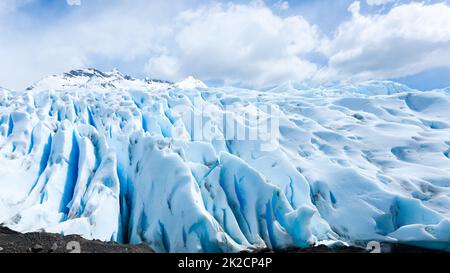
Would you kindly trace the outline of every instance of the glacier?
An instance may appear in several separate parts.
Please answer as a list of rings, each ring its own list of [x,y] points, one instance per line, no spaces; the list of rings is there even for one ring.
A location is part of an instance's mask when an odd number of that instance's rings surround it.
[[[86,238],[137,244],[146,243],[158,252],[234,252],[262,248],[281,249],[290,246],[304,247],[322,244],[346,244],[363,246],[370,241],[396,242],[450,251],[450,94],[449,89],[421,91],[390,81],[369,81],[356,84],[334,84],[318,87],[292,82],[261,90],[227,87],[211,87],[191,77],[178,83],[149,79],[134,79],[117,71],[103,72],[93,69],[83,69],[45,78],[23,91],[14,91],[0,88],[0,223],[20,232],[39,231],[81,235]],[[260,132],[258,125],[262,121],[269,125],[269,130]],[[197,121],[209,128],[203,132],[198,126]]]

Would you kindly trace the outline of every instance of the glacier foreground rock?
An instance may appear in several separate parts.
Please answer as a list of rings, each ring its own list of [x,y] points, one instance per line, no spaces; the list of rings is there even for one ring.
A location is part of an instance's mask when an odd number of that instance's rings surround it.
[[[178,84],[152,80],[137,80],[114,71],[106,73],[91,69],[74,71],[42,80],[23,92],[0,90],[0,223],[20,232],[42,230],[64,234],[79,234],[86,238],[131,243],[146,243],[158,252],[230,252],[267,247],[276,249],[292,246],[304,247],[321,243],[331,244],[335,242],[361,245],[372,240],[397,242],[450,251],[450,94],[444,90],[421,92],[390,82],[370,82],[353,86],[337,86],[325,88],[308,88],[302,85],[288,84],[264,91],[230,88],[210,88],[192,77]],[[260,121],[270,125],[261,132]]]

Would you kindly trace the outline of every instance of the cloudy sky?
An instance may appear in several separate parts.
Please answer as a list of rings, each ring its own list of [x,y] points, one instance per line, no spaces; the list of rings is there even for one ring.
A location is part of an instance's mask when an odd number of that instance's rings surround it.
[[[335,81],[358,81],[370,79],[391,79],[422,89],[429,89],[450,86],[450,1],[370,0],[295,0],[291,1],[265,0],[245,1],[165,0],[0,0],[0,86],[15,89],[25,88],[46,75],[57,74],[76,68],[94,67],[106,71],[116,68],[127,74],[137,77],[149,77],[177,81],[189,75],[199,78],[210,84],[259,87],[284,82],[289,80],[316,83]]]

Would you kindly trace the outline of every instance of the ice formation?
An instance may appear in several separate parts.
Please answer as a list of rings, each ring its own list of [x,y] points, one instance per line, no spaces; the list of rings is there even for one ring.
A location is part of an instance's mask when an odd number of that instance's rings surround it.
[[[235,252],[247,249],[267,247],[278,249],[292,245],[302,247],[323,243],[337,242],[362,245],[371,240],[398,242],[450,251],[450,94],[447,89],[421,92],[393,82],[367,82],[355,85],[336,85],[314,89],[293,82],[262,91],[233,88],[210,88],[192,77],[178,84],[154,80],[137,80],[114,71],[106,73],[88,68],[46,78],[22,92],[0,89],[0,223],[22,232],[41,230],[66,234],[80,234],[88,239],[148,244],[159,252]],[[239,128],[248,133],[254,131],[254,114],[276,125],[267,140],[236,138]],[[195,125],[189,117],[197,117],[214,129],[198,138]]]

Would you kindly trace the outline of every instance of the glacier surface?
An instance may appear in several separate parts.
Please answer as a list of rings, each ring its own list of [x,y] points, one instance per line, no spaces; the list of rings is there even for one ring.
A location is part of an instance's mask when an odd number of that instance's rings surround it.
[[[88,239],[148,244],[159,252],[229,252],[268,247],[276,249],[292,246],[304,247],[323,243],[363,245],[372,240],[404,243],[450,251],[450,94],[447,89],[422,92],[396,83],[374,81],[353,85],[337,85],[313,88],[291,82],[262,91],[226,87],[212,88],[193,78],[175,84],[151,79],[137,80],[114,71],[105,73],[88,68],[46,78],[22,92],[0,89],[0,223],[22,232],[42,230],[64,234],[79,234]],[[261,119],[270,124],[269,133],[257,138],[250,138]],[[213,129],[199,134],[197,120]]]

